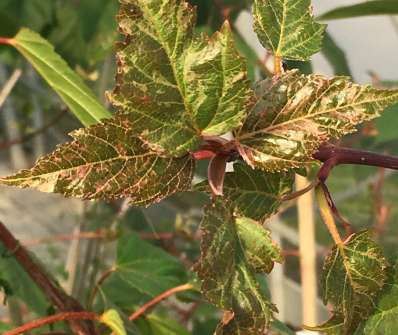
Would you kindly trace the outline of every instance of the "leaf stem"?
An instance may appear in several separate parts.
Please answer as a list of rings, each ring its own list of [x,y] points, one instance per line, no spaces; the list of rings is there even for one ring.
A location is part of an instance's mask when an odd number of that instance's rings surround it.
[[[82,312],[67,312],[54,315],[32,321],[14,329],[9,331],[5,331],[4,335],[17,335],[25,333],[34,329],[42,327],[46,325],[61,321],[83,320],[100,321],[100,316],[93,312],[80,311]]]
[[[194,287],[193,286],[192,284],[187,283],[170,289],[164,292],[156,297],[145,304],[139,309],[131,315],[130,314],[129,320],[132,321],[138,318],[142,315],[149,309],[160,303],[163,300],[176,293],[184,291],[190,290]]]
[[[340,245],[344,243],[343,242],[341,238],[335,223],[332,212],[330,208],[325,194],[323,188],[319,185],[316,189],[316,195],[318,202],[319,207],[322,218],[328,229],[336,245]]]
[[[10,45],[12,44],[11,40],[12,42],[12,38],[10,38],[0,37],[0,44],[6,45]]]
[[[274,76],[280,76],[282,73],[282,58],[278,56],[274,56]]]
[[[15,238],[2,222],[0,222],[0,240],[9,254],[15,258],[50,301],[55,306],[62,312],[84,312],[83,308],[79,302],[67,294],[45,270],[37,263],[33,259],[28,252]],[[82,335],[92,335],[96,334],[95,329],[93,324],[89,322],[71,321],[70,325],[75,334]]]

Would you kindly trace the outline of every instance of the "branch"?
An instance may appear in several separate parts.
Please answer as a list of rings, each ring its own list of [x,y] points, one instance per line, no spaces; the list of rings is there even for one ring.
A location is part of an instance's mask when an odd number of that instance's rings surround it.
[[[25,333],[34,329],[42,327],[56,322],[63,321],[70,321],[75,320],[73,321],[80,320],[78,321],[84,320],[99,321],[101,317],[97,314],[92,312],[65,312],[67,313],[62,313],[50,316],[40,319],[34,320],[10,331],[6,331],[3,335],[17,335]]]
[[[395,156],[379,154],[361,150],[340,147],[329,144],[323,144],[313,155],[314,158],[324,163],[319,172],[318,177],[320,181],[325,182],[332,169],[336,166],[344,164],[363,165],[398,170],[398,157]]]
[[[55,306],[62,312],[84,312],[83,308],[78,301],[68,295],[44,269],[32,259],[28,252],[15,238],[5,226],[0,221],[0,240],[10,255],[13,255],[19,263],[51,302]],[[73,332],[79,335],[95,335],[96,333],[94,326],[91,322],[81,321],[74,321],[71,319],[70,325]]]
[[[139,309],[135,312],[129,317],[129,320],[132,321],[138,318],[142,315],[149,309],[160,303],[163,300],[176,293],[184,291],[190,290],[194,287],[190,284],[185,284],[173,288],[166,291],[161,294],[145,304]]]

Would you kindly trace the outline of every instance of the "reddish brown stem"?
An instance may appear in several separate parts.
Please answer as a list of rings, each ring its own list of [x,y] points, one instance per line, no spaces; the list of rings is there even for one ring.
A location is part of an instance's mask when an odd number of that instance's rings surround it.
[[[194,287],[190,284],[185,284],[173,288],[166,291],[153,299],[145,304],[139,309],[135,312],[129,317],[129,320],[132,321],[138,318],[142,315],[149,309],[150,309],[158,304],[163,300],[167,298],[176,293],[189,290],[193,288]]]
[[[91,293],[87,304],[89,310],[90,309],[91,309],[98,291],[101,286],[109,276],[117,270],[114,266],[103,273],[97,282]]]
[[[13,39],[10,38],[0,37],[0,44],[10,45],[11,44],[11,40]]]
[[[98,314],[91,312],[65,312],[67,313],[62,313],[50,316],[40,319],[34,320],[30,322],[12,330],[4,332],[4,335],[18,335],[32,330],[38,328],[57,322],[64,321],[89,320],[93,321],[100,320],[100,316]]]
[[[379,154],[361,150],[340,147],[329,144],[326,144],[321,146],[313,156],[316,159],[324,163],[324,164],[319,172],[318,176],[321,181],[325,181],[334,167],[338,165],[345,164],[362,165],[380,167],[391,169],[398,170],[398,157],[394,156]]]
[[[44,269],[34,261],[25,248],[21,245],[4,225],[0,221],[0,240],[10,255],[14,256],[19,263],[51,302],[55,306],[62,312],[84,312],[83,308],[78,301],[68,295]],[[81,335],[95,335],[96,333],[93,323],[81,320],[77,321],[71,320],[70,325],[74,333]]]

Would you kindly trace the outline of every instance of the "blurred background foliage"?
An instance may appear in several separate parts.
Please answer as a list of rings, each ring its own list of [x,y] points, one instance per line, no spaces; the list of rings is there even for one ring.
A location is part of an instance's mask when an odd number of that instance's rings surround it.
[[[166,290],[189,281],[197,285],[192,267],[199,254],[199,227],[202,205],[208,201],[204,195],[184,192],[148,209],[127,208],[125,203],[117,201],[110,203],[82,203],[82,209],[70,208],[75,214],[75,225],[62,236],[45,236],[31,246],[33,251],[40,249],[39,256],[42,263],[86,306],[91,304],[98,313],[109,308],[117,308],[125,318],[149,300]],[[37,32],[55,46],[56,50],[93,90],[101,101],[110,109],[104,97],[104,92],[112,88],[115,69],[114,45],[119,36],[115,19],[118,9],[118,2],[113,0],[0,0],[0,36],[7,37],[14,36],[21,27],[27,27]],[[72,113],[62,113],[64,105],[30,65],[12,48],[0,45],[0,83],[4,83],[16,68],[22,69],[22,75],[2,111],[7,109],[12,118],[2,118],[0,125],[0,163],[9,169],[32,164],[37,157],[53,149],[57,143],[66,141],[68,132],[81,126]],[[398,174],[380,169],[344,165],[334,170],[328,184],[341,213],[351,222],[355,230],[372,227],[376,238],[381,242],[389,256],[395,256],[398,245]],[[211,335],[221,315],[215,308],[206,303],[195,289],[172,297],[135,322],[127,322],[129,334],[156,335]],[[2,256],[0,260],[0,288],[4,293],[6,305],[0,312],[0,332],[38,316],[54,313],[43,295],[11,257]],[[259,55],[235,23],[250,6],[250,0],[190,0],[198,9],[198,32],[214,33],[226,18],[233,23],[236,42],[241,54],[247,59],[249,76],[252,81],[270,76],[267,54]],[[342,145],[389,153],[398,155],[398,105],[392,107],[377,121],[364,125],[358,133],[343,139]],[[350,75],[351,71],[344,52],[328,33],[325,38],[322,53],[336,75]],[[300,283],[297,241],[280,236],[287,260],[283,270],[287,279]],[[297,231],[297,216],[295,203],[285,204],[277,222],[290,231]],[[316,234],[319,251],[319,264],[332,242],[324,226],[318,218]],[[287,316],[285,320],[290,328],[277,321],[273,323],[273,334],[289,334],[300,326]],[[378,87],[398,87],[398,79],[385,81],[373,72],[368,78]],[[312,63],[287,62],[286,67],[297,68],[306,73],[312,73]],[[15,161],[11,152],[16,144],[23,154],[24,162]],[[109,275],[104,281],[93,300],[91,296],[99,279],[109,271]],[[41,128],[39,142],[35,136],[25,142],[24,137]],[[195,180],[203,178],[206,172],[206,162],[201,162],[201,168]],[[47,331],[64,330],[63,325],[56,325]],[[64,264],[72,259],[74,273]],[[73,237],[76,232],[82,236],[77,245]],[[32,222],[28,229],[34,231],[38,222]],[[267,291],[267,281],[262,277],[263,288]],[[75,250],[75,257],[69,258],[71,251]],[[61,114],[56,121],[52,122],[57,114]],[[7,223],[8,217],[0,217]],[[34,333],[45,333],[43,329]]]

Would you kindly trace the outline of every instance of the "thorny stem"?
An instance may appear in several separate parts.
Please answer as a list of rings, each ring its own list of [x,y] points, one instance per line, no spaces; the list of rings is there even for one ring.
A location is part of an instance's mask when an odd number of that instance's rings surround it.
[[[142,315],[149,309],[155,306],[161,302],[163,300],[176,293],[185,291],[190,290],[193,288],[192,284],[186,283],[188,284],[181,285],[170,289],[164,292],[145,304],[139,309],[131,315],[130,314],[129,320],[132,321],[138,318]]]
[[[26,249],[20,244],[6,227],[0,221],[0,240],[10,256],[14,256],[15,258],[50,301],[55,306],[62,312],[84,312],[83,308],[79,302],[67,294],[43,268],[33,260]],[[83,321],[79,320],[74,322],[71,318],[70,325],[74,333],[80,335],[95,335],[96,333],[94,326],[91,322]],[[3,255],[5,258],[7,255]]]
[[[67,312],[54,315],[50,316],[40,319],[34,320],[21,326],[9,331],[7,331],[2,335],[16,335],[23,334],[34,329],[42,327],[46,325],[61,321],[84,320],[99,321],[101,317],[97,314],[92,312],[87,312],[84,311],[80,312]]]

